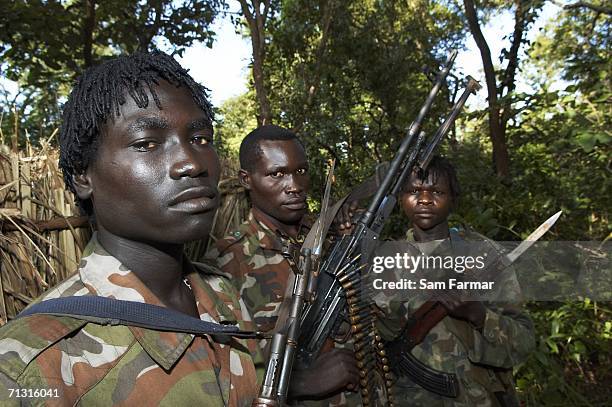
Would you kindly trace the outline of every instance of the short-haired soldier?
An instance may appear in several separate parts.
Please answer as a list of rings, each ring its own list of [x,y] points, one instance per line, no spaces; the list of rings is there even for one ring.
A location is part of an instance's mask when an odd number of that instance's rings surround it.
[[[470,301],[464,301],[454,293],[447,290],[435,297],[413,294],[410,300],[403,303],[401,311],[381,322],[385,336],[392,336],[388,332],[401,333],[402,320],[411,319],[411,329],[419,330],[418,324],[429,326],[425,320],[418,320],[425,300],[438,301],[446,310],[447,316],[435,325],[411,351],[412,355],[430,369],[429,382],[433,382],[432,376],[438,377],[440,382],[449,383],[451,376],[457,384],[457,394],[452,395],[433,389],[429,389],[405,376],[400,377],[392,390],[398,405],[430,406],[501,406],[518,405],[512,378],[512,367],[524,360],[534,348],[533,326],[530,319],[517,303],[512,302],[521,295],[513,270],[507,269],[496,278],[499,289],[489,301],[477,301],[473,295]],[[455,169],[447,159],[439,156],[433,158],[426,171],[413,172],[401,191],[400,202],[404,213],[413,224],[406,237],[417,255],[437,256],[456,255],[458,248],[474,247],[483,248],[500,255],[503,250],[496,243],[470,229],[449,227],[448,217],[457,204],[460,191]],[[408,343],[418,342],[410,336]]]
[[[235,325],[244,330],[252,329],[252,322],[244,318],[238,294],[224,275],[212,265],[191,263],[183,253],[184,242],[207,238],[218,203],[219,160],[212,144],[212,110],[205,92],[173,58],[159,51],[119,57],[87,70],[78,80],[65,107],[60,137],[60,161],[67,187],[77,195],[81,207],[93,219],[96,231],[84,252],[77,273],[46,293],[36,302],[62,297],[91,296],[156,305],[210,322]],[[0,399],[3,405],[26,403],[73,405],[193,405],[248,406],[257,394],[256,365],[260,356],[255,340],[193,334],[127,325],[108,326],[73,317],[35,314],[14,320],[0,329]],[[53,390],[42,398],[28,400],[19,389]]]
[[[258,331],[271,332],[276,325],[282,303],[286,295],[292,271],[288,261],[281,255],[284,246],[298,248],[309,230],[305,218],[307,214],[307,197],[310,187],[309,167],[304,146],[294,133],[279,126],[267,125],[254,130],[245,137],[240,148],[240,182],[248,192],[251,203],[251,209],[247,219],[240,227],[218,242],[207,256],[217,259],[219,268],[233,275],[233,279],[246,306],[253,315]],[[342,391],[348,388],[357,389],[358,373],[353,353],[346,349],[332,349],[314,362],[311,370],[293,370],[290,392],[290,398],[311,400],[333,396],[331,401],[321,403],[337,405],[345,403]]]

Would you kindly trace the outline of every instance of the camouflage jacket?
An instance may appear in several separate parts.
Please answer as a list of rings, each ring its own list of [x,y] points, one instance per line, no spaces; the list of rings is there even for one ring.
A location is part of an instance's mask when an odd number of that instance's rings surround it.
[[[284,297],[287,293],[288,282],[292,272],[288,262],[281,253],[283,246],[288,244],[299,245],[303,236],[303,232],[295,239],[285,237],[274,231],[267,225],[256,218],[251,210],[247,219],[238,229],[219,241],[206,255],[211,259],[216,259],[218,267],[223,271],[232,275],[232,279],[240,293],[242,299],[254,318],[255,323],[260,331],[268,332],[274,329]],[[359,397],[356,393],[341,393],[319,402],[309,401],[300,404],[306,406],[353,406],[358,404],[354,400]],[[302,226],[302,231],[306,233],[309,231],[307,224]],[[267,341],[260,341],[260,347],[265,348]]]
[[[453,399],[428,392],[406,377],[401,377],[393,387],[393,394],[398,405],[423,406],[500,406],[495,393],[504,394],[511,399],[516,399],[511,368],[526,359],[535,346],[534,332],[531,320],[522,310],[519,304],[497,301],[484,303],[487,311],[482,331],[476,329],[468,322],[447,316],[430,331],[421,343],[412,349],[412,354],[423,363],[436,370],[457,375],[460,387],[459,396]],[[390,306],[388,318],[380,323],[380,331],[389,339],[399,334],[406,319],[420,307],[426,298],[421,297],[404,303],[397,307]],[[485,237],[473,231],[454,231],[450,238],[440,243],[452,244],[458,240],[485,242],[501,255],[501,248]],[[513,272],[509,270],[508,277],[500,281],[505,298],[520,296],[520,288]],[[432,252],[438,255],[444,252],[441,245]],[[408,240],[414,242],[412,235],[409,231]],[[413,243],[417,248],[420,243]]]
[[[262,373],[263,361],[256,341],[156,331],[132,326],[104,326],[73,318],[37,314],[17,319],[0,328],[0,405],[143,405],[171,405],[250,406],[258,391],[257,373]],[[136,275],[101,247],[94,235],[84,252],[77,273],[43,295],[39,300],[70,296],[93,295],[164,306]],[[215,267],[195,263],[198,271],[187,276],[196,300],[201,320],[237,325],[242,329],[253,330],[253,324],[228,280]]]
[[[206,258],[216,259],[217,266],[224,272],[232,275],[232,281],[238,290],[243,301],[251,313],[259,331],[268,332],[274,328],[287,288],[288,281],[292,273],[289,263],[282,255],[283,246],[288,244],[299,245],[299,239],[292,239],[274,231],[263,222],[255,218],[254,214],[250,210],[248,218],[238,229],[216,243],[215,247],[208,252]]]

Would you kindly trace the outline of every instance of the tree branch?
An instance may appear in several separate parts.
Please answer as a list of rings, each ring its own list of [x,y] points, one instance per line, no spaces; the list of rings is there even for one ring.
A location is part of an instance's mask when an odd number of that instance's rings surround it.
[[[85,9],[85,18],[83,24],[83,52],[84,68],[87,68],[93,65],[93,33],[95,26],[95,19],[96,15],[95,10],[96,4],[96,0],[88,0],[84,3]]]
[[[566,10],[576,9],[581,8],[586,8],[597,12],[602,13],[609,15],[612,15],[612,8],[607,7],[603,6],[597,5],[583,1],[579,1],[575,3],[571,4],[564,4],[559,1],[552,0],[553,3],[561,7]]]

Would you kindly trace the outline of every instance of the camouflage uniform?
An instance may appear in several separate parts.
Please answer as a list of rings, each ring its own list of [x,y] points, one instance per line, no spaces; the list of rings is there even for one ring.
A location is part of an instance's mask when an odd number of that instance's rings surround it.
[[[263,363],[256,341],[156,331],[132,326],[104,326],[73,318],[38,314],[14,320],[0,329],[0,404],[5,405],[94,405],[135,405],[142,406],[165,405],[249,406],[258,393],[257,373],[262,373]],[[161,302],[135,275],[101,247],[94,235],[84,252],[77,273],[43,295],[40,300],[70,296],[93,295],[164,306]],[[198,271],[186,276],[196,299],[200,319],[220,323],[237,324],[241,329],[252,330],[253,324],[230,283],[215,267],[195,263]],[[12,389],[57,389],[59,397],[29,398],[9,397]]]
[[[394,385],[392,391],[397,404],[401,406],[483,406],[500,406],[496,393],[505,393],[511,400],[516,398],[512,376],[512,367],[523,361],[533,349],[535,345],[534,332],[531,320],[521,309],[519,305],[506,302],[485,302],[486,314],[482,332],[478,331],[468,322],[447,316],[430,331],[421,343],[412,349],[412,354],[429,367],[443,372],[456,374],[459,384],[459,394],[457,398],[448,398],[429,392],[405,377],[401,377]],[[406,318],[417,310],[427,298],[421,297],[402,303],[400,307],[401,311],[395,311],[385,320],[380,323],[380,330],[387,339],[397,336],[401,330]],[[451,233],[451,238],[444,241],[432,253],[438,255],[448,254],[441,247],[450,247],[457,240],[487,242],[500,254],[501,248],[485,237],[475,232],[462,230],[457,233]],[[504,293],[504,298],[518,298],[521,294],[514,272],[510,273],[498,283]],[[407,240],[414,242],[411,230]],[[393,309],[393,305],[385,304],[388,310]],[[423,245],[415,242],[416,247]]]
[[[258,329],[263,332],[268,332],[274,329],[287,288],[288,282],[292,272],[289,263],[281,254],[283,246],[290,243],[297,244],[302,240],[302,234],[295,240],[275,232],[270,227],[260,220],[250,211],[248,218],[238,229],[216,243],[215,247],[207,254],[208,258],[217,259],[217,265],[222,271],[232,274],[234,282],[240,293],[242,299],[253,316]],[[347,401],[344,393],[319,403],[307,402],[306,405],[344,406],[356,404]],[[267,343],[263,341],[259,343],[264,349]],[[355,393],[350,393],[352,398],[359,397]],[[304,225],[305,233],[309,229]]]

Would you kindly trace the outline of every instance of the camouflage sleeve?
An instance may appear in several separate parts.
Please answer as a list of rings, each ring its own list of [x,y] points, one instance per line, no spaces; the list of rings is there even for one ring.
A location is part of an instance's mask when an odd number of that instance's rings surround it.
[[[220,285],[221,291],[226,301],[232,304],[231,308],[241,330],[255,331],[257,328],[253,320],[253,318],[247,307],[238,293],[233,283],[224,278],[223,279],[224,283]],[[256,339],[247,339],[249,340],[244,340],[255,366],[258,384],[262,382],[265,369],[265,361],[262,351]]]
[[[505,301],[500,301],[486,304],[487,309],[482,332],[474,330],[474,342],[468,356],[472,362],[503,368],[510,368],[524,361],[535,347],[535,339],[533,323],[527,314],[523,311],[520,303],[512,303],[505,300],[511,298],[520,298],[520,287],[514,269],[511,267],[505,270],[504,277],[500,280],[501,298]]]
[[[242,288],[246,281],[246,275],[248,271],[245,267],[247,263],[246,258],[243,252],[243,244],[238,243],[227,246],[223,251],[217,252],[216,263],[219,268],[222,271],[231,275],[232,277],[231,281],[233,285],[240,294],[242,294]]]
[[[473,362],[501,368],[510,368],[524,361],[535,346],[533,325],[529,317],[517,307],[508,306],[503,308],[499,307],[487,309],[484,326],[482,333],[474,329],[474,343],[468,354],[469,359]]]
[[[7,376],[4,373],[0,372],[0,405],[5,406],[19,406],[20,404],[19,398],[15,396],[15,391],[18,391],[20,388],[18,384]]]

